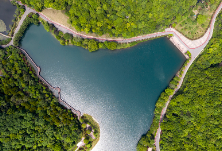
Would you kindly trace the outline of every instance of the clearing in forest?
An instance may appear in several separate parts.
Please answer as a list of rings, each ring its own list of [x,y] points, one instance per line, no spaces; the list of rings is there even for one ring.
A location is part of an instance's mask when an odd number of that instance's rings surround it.
[[[209,26],[212,16],[220,3],[218,3],[218,2],[211,6],[210,6],[205,2],[203,3],[198,3],[193,9],[193,10],[188,13],[187,13],[182,16],[178,16],[175,21],[173,25],[174,28],[180,32],[185,36],[190,39],[197,39],[203,36],[209,27]],[[180,20],[178,23],[177,20]],[[182,22],[181,20],[182,18]]]

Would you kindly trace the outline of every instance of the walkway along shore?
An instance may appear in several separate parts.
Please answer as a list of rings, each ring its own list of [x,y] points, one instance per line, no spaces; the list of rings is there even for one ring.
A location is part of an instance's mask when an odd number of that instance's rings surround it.
[[[83,38],[94,39],[102,42],[105,41],[115,41],[119,43],[126,43],[143,40],[161,36],[172,34],[178,39],[177,43],[180,45],[182,45],[188,50],[193,50],[198,48],[202,46],[206,43],[208,43],[209,38],[213,28],[214,22],[213,20],[217,13],[216,12],[221,10],[222,6],[222,3],[221,3],[215,12],[212,18],[209,29],[207,31],[204,35],[204,36],[196,40],[190,40],[173,28],[166,28],[164,32],[156,32],[156,33],[139,36],[126,39],[122,38],[100,38],[81,34],[70,29],[69,28],[62,25],[51,20],[40,12],[38,12],[33,9],[29,8],[31,10],[28,12],[38,13],[41,18],[49,23],[50,23],[54,24],[56,28],[57,28],[65,33],[69,33],[76,37],[78,36]],[[21,5],[24,5],[19,1],[17,2]],[[28,8],[25,4],[26,9]]]
[[[60,103],[61,104],[66,107],[66,108],[71,109],[72,112],[78,116],[78,119],[80,119],[81,115],[80,111],[76,110],[68,104],[63,100],[61,98],[61,89],[58,87],[54,87],[49,84],[40,74],[41,69],[40,68],[40,67],[36,65],[36,64],[25,50],[21,48],[17,47],[19,49],[25,54],[29,61],[31,61],[31,62],[37,70],[37,75],[48,87],[57,91],[58,93],[58,99]]]
[[[183,47],[186,47],[179,51],[184,52],[185,48],[191,52],[191,59],[189,63],[184,70],[184,72],[180,81],[177,89],[175,92],[179,89],[182,84],[184,78],[189,68],[195,59],[202,51],[208,43],[211,38],[213,33],[214,25],[216,18],[222,7],[222,3],[221,3],[215,12],[212,18],[209,29],[207,31],[204,36],[196,40],[190,40],[174,29],[172,28],[166,28],[164,32],[158,32],[156,33],[139,36],[127,39],[123,39],[119,38],[115,39],[107,38],[108,39],[84,35],[76,32],[64,26],[52,21],[41,13],[37,12],[30,8],[28,8],[25,4],[26,10],[21,19],[18,26],[15,31],[15,32],[14,36],[18,31],[25,18],[30,12],[37,13],[38,13],[41,18],[50,23],[53,23],[57,28],[65,33],[69,33],[76,37],[77,36],[84,38],[94,39],[102,42],[105,41],[115,41],[119,43],[127,43],[152,38],[166,35],[171,34],[178,40],[174,41],[174,45],[176,45],[179,49]],[[61,89],[57,87],[57,88],[51,86],[40,74],[40,67],[37,66],[25,50],[18,48],[27,56],[37,69],[37,74],[39,78],[49,86],[49,88],[53,89],[58,91],[59,98],[59,102],[64,105],[71,110],[80,117],[81,113],[73,108],[64,101],[61,98]],[[160,126],[161,121],[160,119],[159,126],[158,131],[157,131],[155,139],[156,151],[160,151],[159,147],[160,133],[161,131]],[[163,118],[166,112],[169,103],[172,97],[173,96],[171,96],[162,111],[161,115],[161,119]],[[3,47],[7,47],[8,46],[13,45],[13,41],[14,37],[12,37],[12,41],[7,45],[3,46]],[[22,3],[18,1],[19,5],[23,5]]]
[[[189,68],[192,64],[194,61],[203,50],[208,43],[212,36],[215,22],[216,20],[216,18],[220,11],[222,7],[222,3],[221,3],[215,12],[213,16],[210,24],[210,28],[208,29],[207,33],[209,33],[207,37],[207,38],[204,43],[203,43],[198,47],[194,49],[190,50],[191,54],[191,59],[186,67],[183,71],[183,73],[178,85],[173,95],[169,97],[169,99],[165,105],[165,106],[162,110],[160,119],[159,123],[159,127],[156,134],[155,139],[155,141],[156,151],[160,151],[159,143],[160,139],[161,130],[160,125],[166,113],[166,111],[171,99],[175,93],[179,90],[183,82],[185,76]]]

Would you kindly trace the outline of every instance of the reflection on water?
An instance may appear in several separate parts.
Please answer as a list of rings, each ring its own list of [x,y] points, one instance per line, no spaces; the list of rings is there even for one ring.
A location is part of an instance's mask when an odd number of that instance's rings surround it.
[[[142,43],[134,47],[122,50],[113,51],[105,50],[100,50],[91,54],[86,50],[82,48],[74,46],[61,46],[57,40],[49,33],[47,33],[42,25],[38,26],[32,25],[27,32],[22,42],[22,48],[24,48],[41,68],[41,75],[54,86],[59,86],[61,89],[62,98],[76,109],[93,116],[100,123],[101,133],[100,141],[92,151],[135,151],[137,143],[142,134],[146,133],[152,121],[156,101],[161,92],[164,90],[170,80],[182,65],[185,59],[182,55],[167,38],[162,38],[147,42]]]
[[[9,0],[0,0],[0,19],[3,20],[6,26],[6,30],[9,30],[9,25],[12,25],[13,24],[12,19],[13,21],[14,17],[13,15],[15,14],[16,6],[13,6]],[[7,34],[6,32],[2,32],[3,34]]]

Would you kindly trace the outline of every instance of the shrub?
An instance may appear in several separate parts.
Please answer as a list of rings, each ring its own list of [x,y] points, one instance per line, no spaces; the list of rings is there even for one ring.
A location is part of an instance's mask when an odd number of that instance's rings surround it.
[[[0,41],[0,45],[6,45],[13,39],[9,38],[8,39],[2,40]]]
[[[59,36],[63,36],[63,32],[61,31],[59,31]]]
[[[85,145],[86,144],[90,143],[89,142],[89,141],[86,137],[84,140]]]
[[[64,35],[64,39],[69,40],[72,38],[72,35],[68,33],[67,33],[65,34]]]
[[[86,133],[89,134],[91,133],[91,130],[87,130]]]
[[[84,122],[82,125],[83,128],[86,128],[86,124]]]

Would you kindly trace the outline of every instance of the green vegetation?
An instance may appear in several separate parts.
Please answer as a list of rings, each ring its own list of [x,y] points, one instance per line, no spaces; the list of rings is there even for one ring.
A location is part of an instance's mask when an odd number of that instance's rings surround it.
[[[19,49],[10,46],[5,49],[0,49],[0,69],[3,76],[0,77],[0,134],[1,132],[0,141],[0,150],[30,150],[28,151],[36,150],[47,151],[45,150],[64,151],[74,147],[81,139],[82,135],[81,125],[76,116],[70,111],[61,106],[46,85],[42,83],[36,75],[34,70],[27,60],[24,54],[21,53]]]
[[[93,39],[89,39],[77,37],[73,37],[71,34],[65,33],[65,34],[61,31],[60,31],[52,24],[47,23],[49,22],[42,20],[44,19],[39,18],[44,27],[47,32],[51,32],[55,37],[58,41],[59,40],[61,45],[68,45],[70,44],[83,47],[83,48],[87,49],[91,52],[95,51],[99,49],[108,49],[113,50],[118,49],[122,49],[134,46],[138,44],[139,43],[144,42],[150,40],[156,39],[157,38],[164,37],[166,36],[162,36],[148,39],[137,41],[132,42],[128,43],[120,43],[113,41],[111,41],[99,42]],[[170,36],[172,35],[168,35],[168,37]]]
[[[10,30],[11,29],[9,33],[10,36],[12,37],[17,26],[21,18],[25,11],[25,6],[21,5],[20,5],[14,1],[11,1],[12,4],[17,6],[17,8],[14,15],[15,19],[12,20],[13,24],[14,25],[9,25]]]
[[[54,1],[48,0],[21,0],[22,3],[34,8],[35,10],[40,11],[46,8],[52,8],[58,10],[64,10],[66,14],[70,18],[69,23],[73,25],[77,31],[83,31],[86,33],[96,33],[99,35],[108,34],[111,36],[120,37],[124,37],[128,38],[144,34],[152,33],[156,31],[162,31],[176,20],[179,22],[183,20],[192,10],[196,5],[197,1],[193,0],[180,0],[179,2],[176,0],[152,0],[148,1],[140,0],[135,1],[123,0],[115,1],[117,0],[79,0],[74,2],[71,0],[58,0]],[[211,7],[214,3],[220,0],[205,0]]]
[[[175,20],[173,20],[172,26],[174,27],[184,35],[190,39],[197,39],[203,36],[206,32],[209,26],[212,16],[217,8],[221,2],[221,0],[213,0],[215,1],[209,0],[202,0],[193,7],[190,11],[186,13],[182,16],[177,16]]]
[[[12,39],[13,38],[8,38],[4,40],[0,40],[0,45],[7,45]]]
[[[93,117],[87,114],[85,114],[81,117],[80,121],[82,122],[82,127],[84,131],[83,133],[84,137],[85,137],[84,142],[86,145],[82,146],[84,147],[79,148],[79,151],[88,151],[92,149],[97,143],[99,141],[100,135],[100,129],[99,124],[92,118]],[[88,134],[92,133],[91,132],[91,130],[87,130],[86,127],[87,125],[91,125],[89,126],[94,130],[93,134],[96,138],[93,140]]]
[[[180,68],[179,74],[176,75],[170,82],[168,87],[162,92],[159,98],[156,103],[155,108],[153,121],[147,134],[143,135],[138,143],[137,147],[137,151],[147,151],[148,146],[149,147],[152,147],[155,151],[155,147],[154,145],[156,133],[159,126],[159,123],[162,110],[165,106],[166,102],[168,101],[170,96],[173,95],[178,86],[180,79],[182,75],[183,74],[180,74],[182,72],[189,62],[191,58],[191,54],[189,51],[186,53],[189,57],[189,60],[188,58],[181,69]]]
[[[202,54],[195,61],[192,65],[185,77],[184,82],[180,90],[176,94],[171,101],[168,108],[162,124],[161,125],[162,132],[161,136],[160,147],[161,151],[173,151],[183,150],[198,151],[196,150],[204,151],[202,150],[218,151],[222,149],[222,120],[221,122],[222,114],[222,100],[221,83],[222,79],[221,75],[222,71],[222,43],[221,39],[222,35],[222,14],[219,14],[215,25],[213,37],[210,41]]]
[[[13,40],[13,45],[15,46],[19,46],[19,43],[25,32],[28,26],[32,23],[36,24],[37,26],[39,21],[38,17],[39,18],[37,14],[30,13],[25,19],[19,30],[16,34]]]
[[[0,32],[2,32],[6,31],[6,26],[3,20],[0,19]]]

